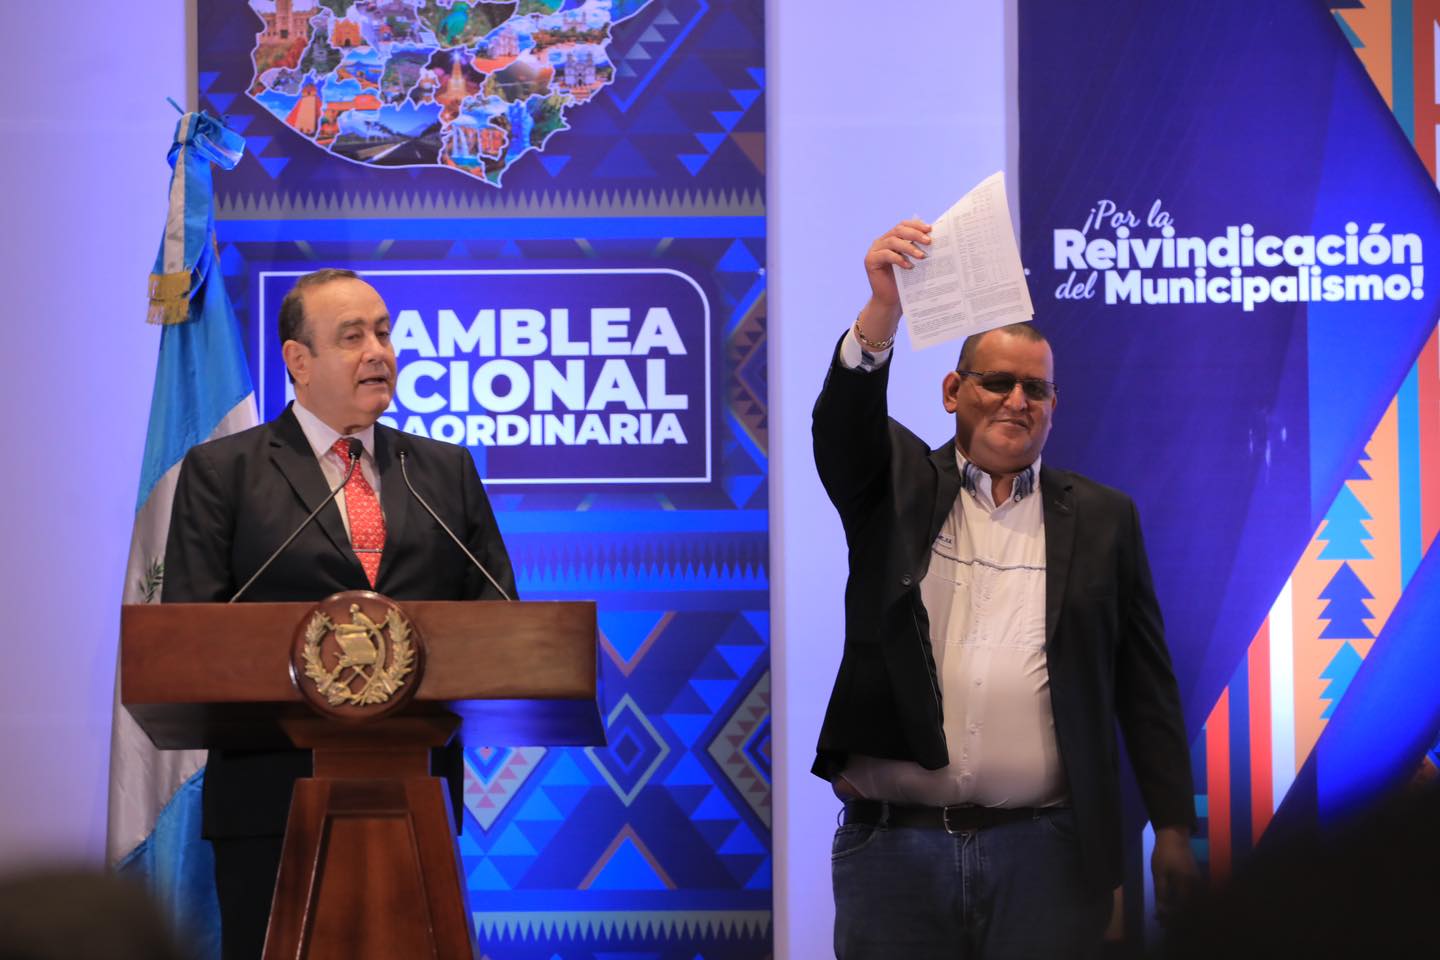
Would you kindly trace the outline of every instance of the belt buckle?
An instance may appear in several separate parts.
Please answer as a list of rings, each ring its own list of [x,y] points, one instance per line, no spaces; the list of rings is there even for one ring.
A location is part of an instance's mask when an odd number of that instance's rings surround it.
[[[949,818],[951,810],[961,810],[966,809],[966,805],[942,806],[942,827],[949,836],[961,836],[973,834],[977,831],[978,827],[974,826],[952,828]]]

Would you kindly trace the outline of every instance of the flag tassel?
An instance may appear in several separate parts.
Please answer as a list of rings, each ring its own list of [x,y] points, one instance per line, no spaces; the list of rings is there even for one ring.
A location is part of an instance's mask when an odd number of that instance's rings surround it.
[[[192,274],[188,271],[179,273],[149,275],[149,306],[147,320],[150,324],[169,325],[183,323],[190,318],[191,284]]]

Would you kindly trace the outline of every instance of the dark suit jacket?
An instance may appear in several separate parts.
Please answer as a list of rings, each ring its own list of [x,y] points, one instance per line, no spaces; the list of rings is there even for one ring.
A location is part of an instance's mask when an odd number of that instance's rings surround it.
[[[294,414],[288,409],[272,422],[192,448],[184,459],[178,479],[165,555],[163,602],[225,602],[329,493],[327,482]],[[386,525],[386,541],[375,590],[395,600],[501,599],[497,593],[411,495],[401,474],[397,453],[403,446],[409,476],[415,487],[512,597],[516,596],[510,562],[471,456],[464,448],[407,434],[376,424],[374,452]],[[308,752],[249,752],[213,750],[210,755],[204,785],[203,830],[210,838],[283,834],[293,780],[311,773]],[[332,500],[241,599],[254,602],[317,601],[339,591],[372,589],[348,539],[338,507]],[[460,760],[457,744],[444,762],[455,790]]]
[[[1079,828],[1079,842],[1088,877],[1099,887],[1118,884],[1121,871],[1121,807],[1115,724],[1119,723],[1152,822],[1158,827],[1193,823],[1193,788],[1183,719],[1135,507],[1126,495],[1075,474],[1042,466],[1040,480],[1046,543],[1046,654],[1058,746]],[[846,588],[844,653],[819,740],[813,772],[829,781],[843,770],[849,753],[912,761],[932,770],[948,765],[941,696],[919,584],[927,571],[933,542],[961,489],[953,439],[933,450],[887,415],[886,394],[889,366],[869,372],[845,368],[836,355],[813,414],[814,453],[822,482],[839,512],[847,537],[850,573]]]

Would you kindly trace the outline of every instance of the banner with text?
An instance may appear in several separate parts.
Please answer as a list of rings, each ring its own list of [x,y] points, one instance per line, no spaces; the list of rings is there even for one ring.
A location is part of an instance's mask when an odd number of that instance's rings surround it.
[[[494,959],[668,955],[683,941],[687,955],[755,960],[772,954],[763,5],[754,0],[225,0],[198,6],[200,102],[247,137],[246,159],[217,186],[219,257],[243,326],[263,417],[274,418],[290,398],[275,328],[279,303],[296,276],[322,266],[356,269],[388,304],[400,373],[385,424],[469,448],[485,480],[525,599],[594,599],[598,605],[606,748],[567,749],[525,744],[466,744],[465,812],[460,850],[481,950]]]
[[[398,365],[395,399],[380,422],[407,432],[470,447],[489,485],[711,482],[712,415],[709,299],[696,281],[678,270],[633,267],[557,269],[466,270],[450,268],[375,270],[360,268],[359,275],[376,288],[391,310],[391,339]],[[256,349],[269,380],[260,393],[261,407],[270,406],[271,394],[288,385],[282,364],[263,361],[276,355],[279,302],[303,270],[258,270]]]
[[[1290,0],[1262,5],[1124,1],[1104,6],[1025,3],[1020,8],[1021,222],[1037,321],[1053,342],[1062,401],[1046,459],[1123,488],[1138,501],[1195,751],[1198,811],[1211,874],[1222,879],[1276,821],[1324,823],[1382,795],[1420,770],[1440,724],[1440,704],[1427,681],[1440,666],[1420,607],[1440,511],[1440,376],[1435,335],[1440,283],[1427,274],[1426,254],[1440,248],[1440,202],[1434,180],[1435,121],[1427,78],[1435,61],[1430,25],[1412,28],[1408,4],[1367,12],[1359,4]]]

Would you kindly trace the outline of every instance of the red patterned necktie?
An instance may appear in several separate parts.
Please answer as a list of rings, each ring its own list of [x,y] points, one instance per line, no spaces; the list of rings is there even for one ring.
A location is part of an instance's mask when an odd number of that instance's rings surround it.
[[[375,491],[366,479],[358,463],[344,489],[346,510],[348,517],[352,546],[373,589],[376,582],[386,535],[384,519]],[[349,467],[349,438],[341,438],[332,446],[332,451]]]

